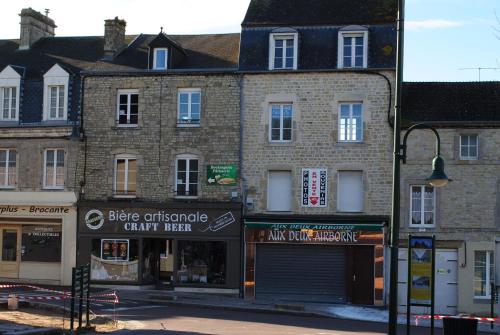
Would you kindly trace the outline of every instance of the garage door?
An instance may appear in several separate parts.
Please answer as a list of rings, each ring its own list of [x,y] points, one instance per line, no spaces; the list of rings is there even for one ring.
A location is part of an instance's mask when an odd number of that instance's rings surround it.
[[[256,263],[256,298],[302,301],[335,302],[345,302],[346,291],[345,282],[345,251],[344,247],[259,244],[257,248]]]

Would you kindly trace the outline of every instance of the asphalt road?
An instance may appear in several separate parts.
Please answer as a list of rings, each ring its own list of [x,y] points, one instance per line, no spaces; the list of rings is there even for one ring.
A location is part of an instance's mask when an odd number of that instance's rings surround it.
[[[347,320],[328,318],[301,316],[282,314],[244,312],[174,306],[146,305],[138,304],[134,306],[130,306],[116,309],[116,316],[118,320],[127,321],[128,330],[117,331],[112,334],[143,334],[188,335],[303,335],[350,335],[354,334],[367,335],[386,334],[388,325],[381,323]],[[431,329],[420,327],[413,327],[410,335],[429,335]],[[398,334],[405,334],[405,329],[402,325]],[[442,329],[436,329],[435,335],[442,335]],[[112,313],[112,310],[102,309],[101,313]]]

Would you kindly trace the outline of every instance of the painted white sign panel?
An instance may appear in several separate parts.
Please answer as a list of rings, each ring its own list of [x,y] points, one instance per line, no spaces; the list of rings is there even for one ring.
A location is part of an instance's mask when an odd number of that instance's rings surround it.
[[[302,169],[302,207],[327,207],[327,169]]]

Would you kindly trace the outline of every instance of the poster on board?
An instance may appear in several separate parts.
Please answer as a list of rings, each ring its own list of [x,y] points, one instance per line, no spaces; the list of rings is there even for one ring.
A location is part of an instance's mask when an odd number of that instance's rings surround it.
[[[302,169],[302,207],[327,207],[327,169],[323,169]]]
[[[412,305],[431,306],[433,297],[432,298],[433,273],[434,251],[433,245],[434,241],[433,237],[411,236],[409,239],[409,270],[410,302]]]

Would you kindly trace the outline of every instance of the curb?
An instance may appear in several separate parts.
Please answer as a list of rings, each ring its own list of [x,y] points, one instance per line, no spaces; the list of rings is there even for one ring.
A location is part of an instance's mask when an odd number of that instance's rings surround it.
[[[338,318],[340,317],[314,312],[297,310],[304,306],[298,307],[294,305],[295,309],[289,309],[285,307],[287,305],[278,305],[274,308],[249,307],[243,306],[234,306],[220,305],[206,304],[194,302],[189,302],[176,300],[160,299],[130,299],[122,298],[122,301],[137,301],[159,305],[168,306],[173,306],[194,307],[204,309],[213,309],[233,311],[263,313],[270,313],[286,315],[303,316],[327,318]]]

